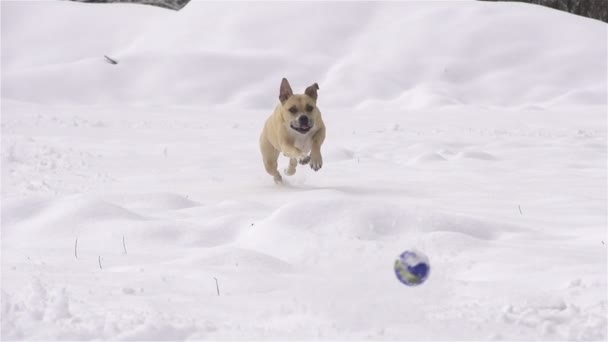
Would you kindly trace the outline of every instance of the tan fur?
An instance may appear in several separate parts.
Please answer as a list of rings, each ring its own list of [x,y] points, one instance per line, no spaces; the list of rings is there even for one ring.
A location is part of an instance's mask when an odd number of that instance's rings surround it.
[[[260,137],[260,147],[266,172],[271,175],[276,183],[282,182],[282,177],[278,170],[278,158],[281,153],[290,158],[289,166],[285,171],[286,176],[295,174],[297,164],[309,164],[313,170],[318,171],[322,166],[321,146],[324,142],[326,130],[319,110],[317,106],[317,92],[319,88],[316,83],[306,89],[305,94],[293,94],[287,80],[283,79],[280,90],[279,98],[281,102],[275,109],[273,113],[267,120]],[[310,127],[309,132],[302,134],[292,127],[300,128],[299,116],[306,116],[313,125],[303,125],[304,129]],[[290,108],[297,108],[297,113],[290,112]],[[313,107],[313,111],[307,111],[307,106]]]

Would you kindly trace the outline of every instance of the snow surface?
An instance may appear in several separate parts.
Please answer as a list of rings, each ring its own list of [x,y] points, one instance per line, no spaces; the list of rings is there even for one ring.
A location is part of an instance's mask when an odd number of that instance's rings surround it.
[[[518,3],[455,2],[359,3],[249,3],[193,1],[180,12],[129,4],[95,5],[58,1],[2,1],[2,339],[41,340],[319,339],[430,340],[607,340],[607,265],[606,24],[546,8]],[[320,85],[319,102],[328,130],[322,171],[301,167],[285,186],[276,186],[264,171],[256,141],[264,121],[276,104],[280,78],[287,77],[297,92],[316,81]],[[432,270],[427,283],[411,289],[398,282],[393,271],[394,258],[410,247],[428,254]],[[117,66],[104,62],[103,54],[118,60]]]

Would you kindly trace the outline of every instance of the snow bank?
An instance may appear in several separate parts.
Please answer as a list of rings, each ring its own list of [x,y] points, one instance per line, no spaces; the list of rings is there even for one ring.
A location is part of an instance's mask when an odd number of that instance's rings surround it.
[[[278,81],[285,75],[300,89],[315,81],[321,85],[325,106],[356,107],[422,108],[470,104],[504,107],[532,106],[549,107],[577,104],[606,105],[606,29],[604,23],[530,5],[462,2],[421,4],[413,2],[393,3],[237,3],[193,2],[179,12],[141,6],[120,4],[97,6],[47,1],[26,3],[8,2],[3,4],[3,97],[21,101],[49,104],[157,104],[210,106],[229,105],[238,108],[267,108],[275,103]],[[105,63],[104,54],[118,60],[118,66]]]

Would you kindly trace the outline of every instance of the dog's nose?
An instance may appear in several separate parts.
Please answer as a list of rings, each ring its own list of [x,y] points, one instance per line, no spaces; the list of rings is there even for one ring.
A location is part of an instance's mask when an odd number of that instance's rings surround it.
[[[300,116],[299,119],[299,124],[302,126],[307,126],[309,123],[308,117],[306,116]]]

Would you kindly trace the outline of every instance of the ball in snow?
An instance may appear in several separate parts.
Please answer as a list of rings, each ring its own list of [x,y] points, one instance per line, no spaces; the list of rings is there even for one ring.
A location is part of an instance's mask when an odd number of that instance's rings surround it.
[[[403,284],[410,286],[416,286],[425,282],[429,275],[430,271],[430,265],[428,257],[419,251],[413,250],[406,250],[398,256],[394,264],[394,270],[397,277]]]

